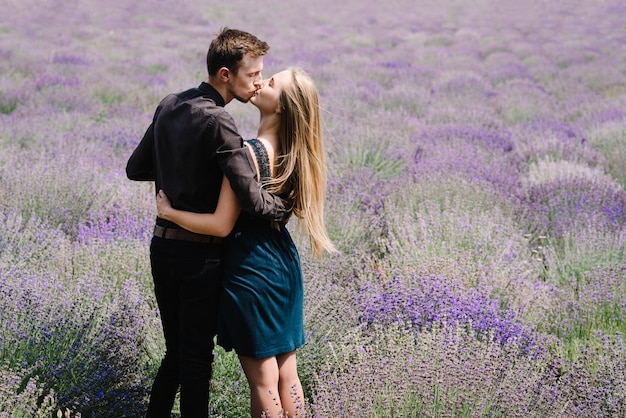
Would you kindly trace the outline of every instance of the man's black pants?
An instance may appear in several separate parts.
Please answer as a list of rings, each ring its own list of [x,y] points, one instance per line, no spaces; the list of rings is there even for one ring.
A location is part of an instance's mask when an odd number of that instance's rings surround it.
[[[217,330],[218,300],[223,269],[221,260],[223,244],[208,244],[161,238],[155,236],[152,240],[150,250],[150,258],[156,298],[160,313],[166,346],[166,352],[158,371],[152,387],[147,415],[150,418],[170,417],[176,394],[179,387],[181,414],[183,418],[208,418],[209,387],[212,370],[214,339]]]

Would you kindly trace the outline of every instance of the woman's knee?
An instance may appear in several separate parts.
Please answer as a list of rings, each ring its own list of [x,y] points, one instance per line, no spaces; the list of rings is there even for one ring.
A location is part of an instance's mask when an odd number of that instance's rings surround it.
[[[249,357],[240,356],[240,362],[250,385],[265,387],[272,387],[278,385],[279,375],[279,368],[275,357],[271,357],[262,359],[257,359]]]
[[[277,356],[277,360],[279,372],[279,377],[280,381],[289,382],[298,380],[297,366],[295,350],[291,352],[284,353]]]

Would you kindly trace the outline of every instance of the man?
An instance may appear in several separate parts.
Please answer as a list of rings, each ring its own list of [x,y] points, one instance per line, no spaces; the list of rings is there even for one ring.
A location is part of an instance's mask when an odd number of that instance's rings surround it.
[[[282,220],[286,212],[285,202],[261,189],[255,178],[256,170],[231,117],[223,107],[233,99],[246,103],[262,85],[263,57],[270,46],[247,32],[225,28],[212,41],[207,54],[208,81],[195,88],[165,97],[156,109],[153,120],[128,162],[126,172],[130,180],[155,181],[155,192],[162,188],[176,208],[197,212],[215,212],[223,176],[227,177],[243,209],[269,219]],[[206,418],[208,414],[209,387],[218,314],[218,297],[220,289],[222,247],[220,238],[192,233],[157,216],[155,229],[150,248],[151,270],[166,343],[166,352],[152,387],[147,414],[149,418],[170,417],[176,393],[180,385],[180,404],[182,418]]]

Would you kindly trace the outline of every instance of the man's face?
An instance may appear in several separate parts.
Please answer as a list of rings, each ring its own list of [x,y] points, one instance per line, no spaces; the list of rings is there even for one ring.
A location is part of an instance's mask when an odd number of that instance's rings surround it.
[[[263,56],[254,58],[247,54],[246,53],[240,64],[237,75],[234,75],[231,71],[228,83],[229,94],[240,102],[247,103],[250,99],[262,85]]]

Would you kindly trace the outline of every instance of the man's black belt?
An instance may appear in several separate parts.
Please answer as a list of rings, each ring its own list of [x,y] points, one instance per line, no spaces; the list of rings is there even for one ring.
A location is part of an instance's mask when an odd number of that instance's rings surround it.
[[[223,238],[217,237],[215,236],[199,234],[188,231],[184,229],[168,228],[157,225],[155,225],[154,232],[154,236],[161,237],[159,238],[178,240],[193,242],[214,244],[223,242]]]

